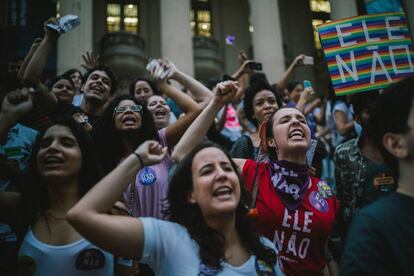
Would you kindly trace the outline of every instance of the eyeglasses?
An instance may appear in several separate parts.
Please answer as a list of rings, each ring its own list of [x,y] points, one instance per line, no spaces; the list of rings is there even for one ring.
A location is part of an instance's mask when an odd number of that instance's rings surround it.
[[[114,116],[119,113],[124,113],[128,111],[129,110],[133,112],[141,112],[142,110],[142,106],[140,105],[124,105],[126,106],[121,106],[115,107],[113,114],[113,116]]]

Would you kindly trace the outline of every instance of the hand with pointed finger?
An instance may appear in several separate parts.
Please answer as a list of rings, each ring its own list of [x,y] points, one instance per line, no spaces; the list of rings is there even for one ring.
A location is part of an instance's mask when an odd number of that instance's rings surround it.
[[[237,91],[239,87],[239,86],[238,82],[234,81],[225,81],[218,84],[217,83],[215,90],[214,97],[213,99],[216,104],[224,105],[232,101],[234,96]]]
[[[143,163],[142,165],[144,166],[148,166],[159,163],[160,162],[164,159],[167,153],[168,149],[167,147],[162,147],[158,142],[154,141],[147,141],[142,144],[135,150],[135,154],[139,155]]]

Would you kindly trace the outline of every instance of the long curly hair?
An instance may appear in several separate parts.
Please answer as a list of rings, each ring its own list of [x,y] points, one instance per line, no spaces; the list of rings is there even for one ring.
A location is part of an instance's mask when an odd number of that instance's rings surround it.
[[[122,137],[115,127],[113,115],[113,111],[119,104],[122,100],[130,100],[137,104],[139,104],[133,96],[129,95],[123,95],[115,98],[109,103],[102,116],[97,123],[97,126],[93,129],[92,134],[94,140],[97,146],[105,173],[108,173],[114,169],[125,155],[125,150],[122,141]],[[142,143],[147,140],[153,140],[160,141],[156,128],[154,124],[152,115],[148,110],[145,105],[142,105],[142,122],[141,126],[137,131],[133,147],[136,148]]]
[[[61,117],[56,119],[37,137],[29,163],[28,174],[24,178],[24,185],[20,188],[22,189],[23,203],[25,210],[26,219],[25,221],[27,225],[33,225],[44,213],[49,207],[50,203],[48,188],[38,170],[37,156],[39,152],[42,140],[47,130],[56,125],[68,127],[76,139],[82,155],[80,170],[78,176],[78,197],[80,198],[88,192],[103,176],[103,172],[98,159],[95,146],[89,134],[75,121],[71,118]]]
[[[188,201],[188,197],[193,188],[192,177],[192,165],[195,155],[203,149],[212,147],[217,148],[225,153],[238,177],[240,184],[241,195],[239,203],[236,210],[236,229],[239,235],[244,248],[272,267],[276,262],[276,254],[274,250],[262,244],[258,235],[252,230],[251,223],[247,215],[251,199],[249,194],[246,189],[238,172],[237,166],[232,160],[230,154],[220,146],[211,142],[204,142],[195,147],[179,164],[174,174],[171,179],[168,194],[169,206],[166,212],[170,217],[171,221],[178,223],[186,228],[192,238],[196,241],[200,248],[199,255],[203,263],[213,269],[222,270],[221,262],[225,259],[224,245],[226,241],[221,234],[207,225],[203,217],[200,207],[196,204],[192,204]]]

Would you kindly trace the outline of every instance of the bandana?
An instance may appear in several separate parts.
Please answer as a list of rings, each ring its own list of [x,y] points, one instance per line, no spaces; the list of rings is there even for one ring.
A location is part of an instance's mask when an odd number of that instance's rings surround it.
[[[275,161],[269,160],[269,169],[271,177],[271,181],[274,188],[279,197],[289,211],[297,209],[300,205],[304,197],[306,191],[309,185],[310,178],[309,165],[298,165],[288,161],[282,160]]]

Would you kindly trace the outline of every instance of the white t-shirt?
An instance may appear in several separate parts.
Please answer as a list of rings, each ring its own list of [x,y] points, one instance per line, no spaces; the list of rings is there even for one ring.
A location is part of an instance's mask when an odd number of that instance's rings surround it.
[[[347,106],[344,102],[340,101],[335,102],[335,103],[333,107],[332,114],[334,122],[336,123],[335,116],[336,111],[340,111],[346,114],[348,122],[353,120],[353,115],[352,108]],[[332,145],[335,147],[346,140],[347,137],[341,135],[337,129],[335,124],[334,124],[332,129],[331,129],[333,134],[332,139]]]
[[[70,244],[59,246],[49,245],[39,241],[34,235],[30,228],[21,245],[18,256],[18,267],[20,275],[46,276],[44,275],[71,276],[91,275],[98,276],[112,276],[114,273],[114,260],[113,255],[98,248],[85,239],[80,240]]]
[[[141,262],[149,265],[154,271],[156,275],[180,276],[183,275],[199,275],[200,269],[199,246],[190,236],[184,227],[176,223],[149,218],[140,218],[144,226],[144,250]],[[257,275],[255,266],[256,256],[251,256],[245,263],[240,266],[236,267],[224,262],[222,263],[223,269],[216,275],[220,276],[249,275]],[[277,252],[276,247],[268,240],[262,237],[261,242]],[[283,275],[277,263],[274,267],[275,275]]]
[[[76,108],[77,107],[81,106],[82,103],[84,98],[84,94],[82,93],[74,95],[72,102],[72,106],[73,104]]]

